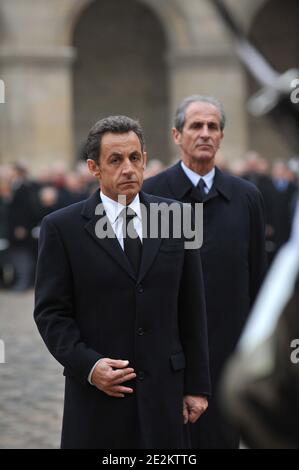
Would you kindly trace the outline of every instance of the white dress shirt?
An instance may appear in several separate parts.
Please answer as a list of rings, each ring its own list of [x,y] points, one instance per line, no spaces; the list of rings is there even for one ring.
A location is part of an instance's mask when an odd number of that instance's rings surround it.
[[[207,195],[213,184],[214,179],[215,175],[215,168],[213,168],[210,172],[203,176],[200,175],[189,168],[183,163],[185,162],[181,162],[181,166],[184,172],[194,186],[198,186],[197,185],[201,178],[202,179],[204,180],[205,184],[204,190]]]
[[[123,234],[122,228],[123,226],[123,218],[119,216],[125,206],[107,196],[101,191],[100,193],[103,205],[107,216],[115,234],[123,250],[124,249]],[[142,243],[142,219],[140,203],[139,194],[137,194],[132,202],[127,206],[135,212],[137,216],[133,220],[133,224],[136,231]]]
[[[119,202],[112,199],[107,196],[101,191],[100,194],[101,198],[107,217],[118,240],[122,249],[124,249],[123,232],[123,218],[118,216],[120,215],[124,208],[124,205],[120,204]],[[136,213],[136,217],[133,218],[133,224],[136,231],[142,243],[142,219],[140,203],[139,194],[137,194],[132,202],[127,206],[130,208]],[[93,385],[91,381],[92,374],[96,366],[102,359],[99,359],[92,368],[88,376],[88,380],[91,385]]]

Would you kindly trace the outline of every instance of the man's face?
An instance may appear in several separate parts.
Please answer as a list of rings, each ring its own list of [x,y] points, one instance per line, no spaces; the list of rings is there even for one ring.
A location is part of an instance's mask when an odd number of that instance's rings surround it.
[[[180,146],[183,161],[188,166],[193,163],[209,164],[213,167],[216,152],[219,148],[223,135],[220,125],[220,114],[217,108],[212,104],[204,102],[194,102],[189,105],[186,111],[185,125],[180,133],[177,129],[173,129],[173,135],[176,144]]]
[[[141,151],[141,145],[138,137],[132,130],[131,132],[118,134],[109,132],[103,135],[101,143],[101,149],[98,166],[93,160],[88,160],[88,166],[93,175],[99,178],[101,189],[104,194],[112,199],[117,201],[119,195],[125,195],[127,204],[133,200],[142,187],[143,181],[143,174],[146,161],[146,153]]]

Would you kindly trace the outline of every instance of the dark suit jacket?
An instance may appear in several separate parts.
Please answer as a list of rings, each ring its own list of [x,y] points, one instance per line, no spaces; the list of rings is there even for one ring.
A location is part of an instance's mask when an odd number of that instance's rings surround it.
[[[65,368],[66,384],[62,442],[63,448],[121,448],[142,446],[146,448],[179,448],[185,446],[182,418],[182,400],[184,394],[210,394],[205,308],[199,250],[184,250],[184,238],[158,239],[144,238],[140,271],[137,279],[134,274],[124,253],[116,239],[99,239],[95,233],[95,227],[100,216],[95,216],[95,207],[101,202],[98,190],[89,199],[53,213],[44,219],[41,230],[37,272],[35,318],[40,332],[51,353]],[[92,367],[100,357],[129,360],[137,375],[137,379],[133,382],[134,394],[121,399],[110,397],[89,384],[87,378]],[[162,202],[162,199],[141,193],[140,198],[147,208],[151,202]]]
[[[210,358],[210,366],[212,382],[212,395],[216,390],[218,381],[227,358],[232,352],[237,342],[251,306],[255,298],[264,276],[266,266],[264,217],[263,202],[260,193],[254,185],[241,179],[222,172],[216,167],[214,183],[204,204],[203,215],[204,219],[203,234],[203,245],[201,249],[201,255],[205,288],[209,338]],[[189,196],[193,185],[182,169],[180,162],[160,174],[145,181],[144,190],[155,195],[172,198],[184,202],[196,202]],[[220,447],[223,438],[217,439],[217,434],[220,427],[217,412],[211,421],[211,436],[205,428],[201,440],[204,447]],[[214,412],[213,403],[210,402],[208,411],[196,426],[201,426]]]

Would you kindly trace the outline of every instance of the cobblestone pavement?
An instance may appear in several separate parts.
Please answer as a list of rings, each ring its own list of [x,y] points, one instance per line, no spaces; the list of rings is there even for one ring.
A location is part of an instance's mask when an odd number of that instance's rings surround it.
[[[0,449],[31,449],[58,448],[60,443],[60,435],[63,401],[64,380],[62,374],[62,368],[52,357],[42,342],[33,319],[33,291],[24,294],[8,293],[0,290],[0,340],[4,341],[5,347],[5,364],[0,364]]]

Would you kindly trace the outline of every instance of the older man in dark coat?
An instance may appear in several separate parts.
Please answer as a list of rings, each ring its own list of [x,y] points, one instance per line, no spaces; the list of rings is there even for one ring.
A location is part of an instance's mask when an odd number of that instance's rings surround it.
[[[212,398],[209,403],[209,409],[198,423],[192,427],[192,439],[194,448],[238,448],[238,435],[224,421],[218,408],[217,399],[217,385],[224,365],[236,344],[251,306],[263,279],[266,265],[264,215],[262,198],[255,186],[248,182],[220,171],[215,165],[215,156],[223,137],[225,118],[223,107],[219,101],[212,97],[196,95],[185,99],[178,108],[173,133],[175,143],[179,146],[182,160],[162,173],[145,181],[144,190],[152,194],[194,204],[201,201],[204,205],[203,245],[201,251],[207,308],[212,386]]]
[[[91,130],[86,144],[89,170],[99,179],[101,188],[87,200],[58,211],[45,218],[41,230],[37,273],[35,318],[40,332],[50,351],[65,368],[66,382],[62,442],[62,448],[93,448],[97,449],[134,448],[183,448],[188,446],[188,422],[194,423],[206,409],[210,391],[205,306],[199,249],[186,249],[184,236],[163,238],[147,236],[146,224],[151,205],[163,202],[167,207],[171,201],[140,193],[146,156],[144,151],[142,131],[136,122],[126,117],[117,116],[101,120]],[[131,235],[126,237],[124,211],[131,220]],[[118,195],[127,199],[119,204]]]

